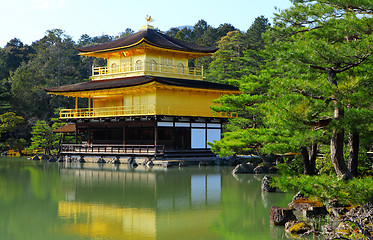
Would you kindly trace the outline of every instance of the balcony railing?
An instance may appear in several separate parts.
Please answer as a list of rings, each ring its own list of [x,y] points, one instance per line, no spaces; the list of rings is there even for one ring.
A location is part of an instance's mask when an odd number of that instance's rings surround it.
[[[114,66],[106,67],[98,67],[92,66],[92,78],[98,77],[102,77],[110,75],[127,75],[144,73],[155,74],[160,73],[164,73],[174,75],[176,76],[196,78],[203,80],[203,68],[188,67],[180,65],[177,66],[173,65],[168,65],[160,64],[153,62],[142,62],[142,61],[135,64],[122,64],[118,65],[114,64]]]
[[[177,109],[169,107],[158,107],[155,105],[138,105],[136,106],[125,106],[113,107],[91,108],[65,109],[60,109],[60,118],[63,119],[86,118],[114,117],[127,116],[140,116],[159,115],[182,116],[188,116],[211,117],[217,117],[232,118],[237,117],[237,113],[218,113],[210,111],[202,110],[192,110],[179,108]]]
[[[113,107],[91,108],[66,109],[60,109],[60,118],[64,119],[71,118],[87,118],[106,117],[127,116],[150,115],[155,115],[155,105],[140,105],[138,106],[125,106]]]
[[[61,144],[61,153],[68,154],[94,154],[99,155],[97,154],[108,155],[124,155],[128,154],[133,155],[164,155],[164,145],[117,145],[83,144]]]

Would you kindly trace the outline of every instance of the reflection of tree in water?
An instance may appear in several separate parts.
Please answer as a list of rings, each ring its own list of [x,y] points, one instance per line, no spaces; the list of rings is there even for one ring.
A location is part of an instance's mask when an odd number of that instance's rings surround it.
[[[271,205],[286,206],[292,197],[288,194],[278,193],[272,193],[265,195],[262,194],[261,189],[261,180],[264,175],[246,174],[241,174],[233,175],[228,172],[223,176],[222,187],[221,213],[218,221],[214,223],[213,230],[219,234],[224,239],[272,239],[273,230],[271,234],[269,227],[270,226],[269,217],[269,213]]]
[[[1,211],[0,218],[0,239],[70,239],[67,237],[56,236],[54,231],[57,231],[61,223],[57,218],[58,206],[58,202],[63,196],[63,192],[59,181],[58,170],[56,166],[43,166],[42,163],[23,159],[23,158],[6,159],[2,158],[0,161],[0,207]],[[48,228],[43,227],[48,225]]]

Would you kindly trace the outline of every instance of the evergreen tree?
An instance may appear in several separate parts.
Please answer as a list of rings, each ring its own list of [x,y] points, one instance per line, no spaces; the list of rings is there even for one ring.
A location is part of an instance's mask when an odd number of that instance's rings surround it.
[[[223,140],[215,145],[216,149],[226,149],[226,152],[235,152],[235,145],[247,146],[267,152],[275,150],[277,152],[294,149],[302,152],[305,166],[313,164],[309,155],[314,155],[315,145],[319,142],[325,142],[325,138],[329,137],[331,157],[336,173],[350,179],[351,174],[346,165],[343,156],[345,133],[345,129],[349,129],[356,136],[370,121],[372,115],[370,110],[371,94],[368,93],[372,86],[372,80],[370,76],[372,47],[371,43],[373,39],[372,30],[373,18],[368,15],[358,15],[362,13],[371,14],[369,4],[365,5],[360,1],[353,1],[358,5],[348,4],[352,1],[323,0],[317,1],[298,0],[294,2],[293,6],[277,15],[273,27],[266,32],[268,47],[266,51],[268,62],[265,71],[260,72],[260,78],[265,78],[264,82],[268,82],[268,99],[257,107],[262,109],[263,125],[258,129],[252,128],[240,129],[224,134]],[[243,94],[255,96],[255,93],[243,91]],[[311,154],[307,154],[309,150],[313,150]],[[356,144],[350,144],[356,148]]]
[[[34,150],[40,149],[44,149],[44,154],[49,155],[51,154],[51,152],[58,149],[60,137],[60,134],[57,134],[53,133],[53,130],[58,128],[65,124],[56,121],[56,119],[52,119],[53,123],[50,127],[45,121],[41,120],[37,121],[33,127],[32,126],[32,130],[31,145],[29,149]]]

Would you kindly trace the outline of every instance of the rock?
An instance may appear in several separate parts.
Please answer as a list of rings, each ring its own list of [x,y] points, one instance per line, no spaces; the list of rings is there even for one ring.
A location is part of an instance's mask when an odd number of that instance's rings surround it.
[[[121,164],[121,163],[118,156],[117,156],[115,157],[114,157],[111,163],[114,164]]]
[[[278,172],[278,168],[274,166],[273,166],[269,168],[269,173],[272,173],[273,174]]]
[[[292,201],[293,202],[301,198],[305,198],[305,195],[299,191],[300,192],[298,192],[293,196]]]
[[[199,167],[203,166],[207,166],[210,164],[208,162],[204,161],[200,161],[198,165]]]
[[[79,163],[85,163],[86,162],[83,156],[80,156],[80,158],[78,160]]]
[[[146,166],[151,167],[155,164],[152,162],[154,161],[150,160],[146,163]]]
[[[308,198],[299,198],[288,204],[288,206],[289,208],[294,209],[300,211],[307,210],[311,208],[312,207],[320,207],[324,206],[322,202],[317,200],[312,200]]]
[[[240,164],[235,167],[232,172],[234,174],[250,173],[254,173],[254,165],[251,163],[242,163],[244,164]]]
[[[327,203],[326,204],[326,208],[329,213],[333,215],[337,218],[341,218],[346,215],[346,214],[349,210],[347,209],[351,206],[350,205],[342,204],[336,200],[332,200]]]
[[[152,158],[150,157],[146,157],[148,158],[144,158],[146,159],[140,164],[148,166],[153,166],[154,165],[152,161]]]
[[[270,222],[276,225],[285,225],[285,223],[291,221],[295,221],[297,220],[294,214],[292,209],[279,207],[275,206],[272,206],[270,212]]]
[[[106,163],[106,162],[102,156],[95,162],[98,163]]]
[[[313,218],[319,216],[324,216],[328,214],[328,212],[325,207],[326,206],[322,206],[320,207],[311,207],[308,209],[303,211],[303,216],[307,218]]]
[[[271,177],[266,175],[267,176],[264,176],[262,180],[261,187],[262,192],[274,192],[276,191],[276,187],[274,187],[270,186],[270,183],[272,179]]]
[[[64,162],[64,157],[63,156],[59,156],[58,160],[56,161],[59,162]]]
[[[184,162],[180,162],[179,165],[179,167],[186,167],[188,165]]]
[[[257,174],[269,173],[269,169],[268,166],[264,165],[260,165],[262,166],[258,166],[254,168],[254,172]]]
[[[35,155],[32,159],[32,160],[37,161],[41,160],[40,159],[38,155]]]
[[[310,225],[303,221],[288,221],[290,222],[286,222],[285,227],[285,231],[292,234],[303,234],[307,232],[310,232],[312,229]]]
[[[127,164],[132,167],[137,167],[138,165],[136,161],[135,162],[135,157],[132,156],[127,160]]]
[[[348,223],[350,222],[346,221],[348,222],[340,222],[336,229],[335,228],[335,232],[345,236],[346,237],[350,235],[354,232],[354,228],[353,230],[349,224]]]
[[[217,156],[217,157],[214,158],[214,164],[218,166],[220,166],[224,165],[224,163],[223,159]]]

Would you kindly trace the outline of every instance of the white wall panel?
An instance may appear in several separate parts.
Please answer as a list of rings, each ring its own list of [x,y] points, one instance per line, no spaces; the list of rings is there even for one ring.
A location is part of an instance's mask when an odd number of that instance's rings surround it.
[[[206,130],[204,129],[193,129],[192,127],[191,132],[191,147],[192,149],[201,148],[206,148]]]
[[[213,142],[214,140],[217,141],[221,139],[221,129],[207,129],[207,142]],[[208,145],[207,146],[208,148],[212,148]]]

